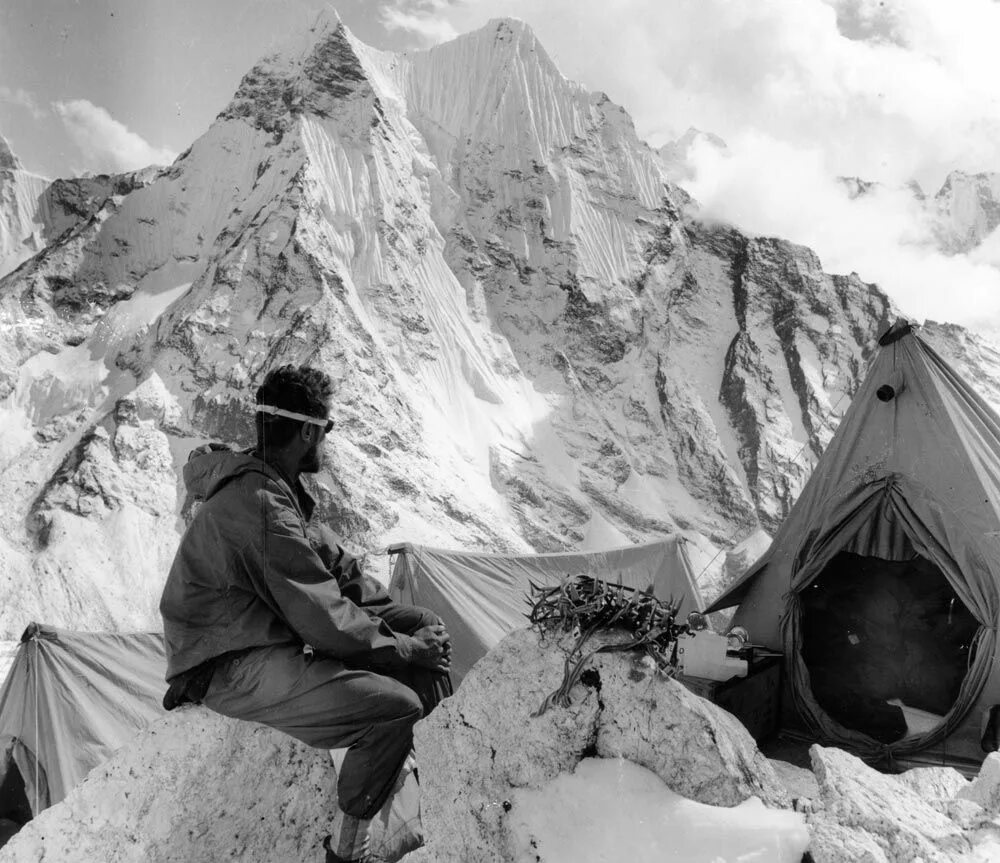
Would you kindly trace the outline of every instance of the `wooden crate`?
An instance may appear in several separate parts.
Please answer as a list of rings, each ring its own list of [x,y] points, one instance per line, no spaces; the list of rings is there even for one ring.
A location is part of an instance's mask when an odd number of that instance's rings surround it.
[[[781,683],[781,658],[772,656],[751,663],[746,678],[732,678],[727,681],[714,681],[703,678],[680,675],[676,678],[695,694],[707,699],[734,715],[748,730],[757,742],[763,741],[777,732],[779,724]]]

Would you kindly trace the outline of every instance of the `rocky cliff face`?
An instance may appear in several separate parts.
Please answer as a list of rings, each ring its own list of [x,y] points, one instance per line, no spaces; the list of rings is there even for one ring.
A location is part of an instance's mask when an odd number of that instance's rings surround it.
[[[857,386],[877,336],[894,314],[885,295],[855,277],[828,276],[810,250],[699,220],[696,203],[668,181],[664,160],[643,143],[621,107],[564,79],[525,24],[503,20],[425,52],[397,55],[374,51],[328,17],[287,50],[256,65],[211,128],[167,169],[126,176],[55,182],[40,197],[49,209],[42,249],[0,282],[0,413],[0,492],[8,503],[0,516],[0,632],[17,634],[30,614],[64,626],[157,626],[155,604],[181,524],[180,468],[191,448],[209,439],[250,444],[252,390],[269,367],[281,362],[317,363],[333,375],[338,387],[325,469],[316,478],[321,511],[359,549],[399,540],[487,549],[547,550],[619,544],[686,529],[706,558],[781,520]],[[935,343],[989,380],[998,357],[963,330],[935,329]]]

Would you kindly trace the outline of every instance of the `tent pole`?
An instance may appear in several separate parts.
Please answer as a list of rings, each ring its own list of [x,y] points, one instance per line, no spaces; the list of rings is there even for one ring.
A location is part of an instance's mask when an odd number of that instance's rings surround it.
[[[40,781],[39,768],[40,748],[38,703],[39,699],[39,677],[38,670],[40,649],[37,634],[32,639],[34,643],[34,667],[33,671],[34,683],[34,729],[35,733],[34,750],[35,761],[34,765],[35,805],[33,817],[37,817],[39,813],[40,801]]]

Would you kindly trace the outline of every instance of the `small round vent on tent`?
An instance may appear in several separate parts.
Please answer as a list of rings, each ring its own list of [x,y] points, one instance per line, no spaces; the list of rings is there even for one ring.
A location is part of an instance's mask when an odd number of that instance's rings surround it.
[[[905,383],[901,372],[895,371],[890,374],[888,381],[877,389],[876,394],[877,398],[883,402],[889,402],[901,393],[905,387]]]

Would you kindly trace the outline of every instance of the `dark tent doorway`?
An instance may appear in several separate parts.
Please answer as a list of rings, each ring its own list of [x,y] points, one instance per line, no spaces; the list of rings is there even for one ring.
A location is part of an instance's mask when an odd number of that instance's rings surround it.
[[[2,777],[0,781],[0,847],[4,846],[32,817],[32,809],[24,779],[15,757],[15,750],[23,748],[19,741],[13,739],[6,748],[0,770]],[[29,755],[30,761],[34,762],[34,758]]]
[[[968,668],[969,652],[979,624],[936,566],[919,555],[902,563],[840,551],[800,595],[802,618],[801,654],[809,675],[809,684],[818,704],[835,722],[887,744],[939,724],[954,705]]]

